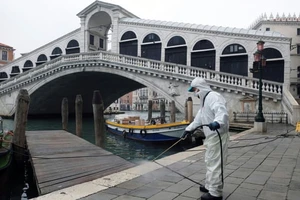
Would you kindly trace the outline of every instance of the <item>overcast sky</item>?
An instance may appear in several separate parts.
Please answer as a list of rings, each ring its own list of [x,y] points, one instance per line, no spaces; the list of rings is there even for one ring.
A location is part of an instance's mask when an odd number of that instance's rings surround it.
[[[298,17],[300,12],[300,0],[286,0],[281,2],[270,0],[254,0],[250,1],[242,0],[103,0],[106,2],[120,5],[132,13],[143,19],[151,19],[167,21],[182,22],[230,27],[247,28],[263,13],[267,13],[268,16],[273,13],[274,18],[278,12],[280,15],[289,13],[294,14]],[[0,43],[6,44],[15,48],[15,58],[19,57],[21,53],[29,52],[80,27],[80,21],[76,14],[95,1],[93,0],[0,0]]]

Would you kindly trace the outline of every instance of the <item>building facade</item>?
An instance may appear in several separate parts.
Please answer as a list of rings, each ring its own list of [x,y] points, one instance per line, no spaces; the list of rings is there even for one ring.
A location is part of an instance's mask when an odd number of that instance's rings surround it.
[[[7,45],[2,43],[0,43],[0,67],[10,62],[14,59],[14,51],[13,47]]]
[[[128,111],[132,110],[133,98],[133,92],[129,92],[131,93],[128,93],[124,95],[119,99],[120,103],[120,111]]]
[[[298,16],[289,14],[287,15],[283,14],[281,17],[278,13],[275,17],[272,13],[269,17],[265,14],[257,19],[250,27],[250,29],[261,31],[267,31],[265,32],[273,31],[278,32],[290,38],[290,72],[291,70],[290,77],[290,91],[295,98],[299,100],[300,96],[300,15]],[[280,61],[273,57],[272,62],[280,64]],[[280,69],[277,69],[276,64],[266,67],[274,67],[279,74]]]

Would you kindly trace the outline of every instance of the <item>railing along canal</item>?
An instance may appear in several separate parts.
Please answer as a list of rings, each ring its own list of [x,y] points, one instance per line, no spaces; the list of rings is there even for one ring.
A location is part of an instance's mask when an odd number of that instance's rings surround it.
[[[284,112],[264,112],[263,114],[266,121],[266,122],[271,123],[283,123],[288,124],[288,114]],[[257,114],[257,112],[233,112],[234,118],[234,122],[254,122],[255,117]]]

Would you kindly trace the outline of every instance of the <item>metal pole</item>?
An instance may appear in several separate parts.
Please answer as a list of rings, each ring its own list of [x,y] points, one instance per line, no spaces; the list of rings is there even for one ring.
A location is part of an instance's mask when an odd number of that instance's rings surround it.
[[[259,70],[259,98],[258,113],[255,118],[255,121],[258,122],[265,122],[265,119],[263,115],[262,110],[263,109],[262,106],[262,67],[261,62],[260,60],[258,68]]]

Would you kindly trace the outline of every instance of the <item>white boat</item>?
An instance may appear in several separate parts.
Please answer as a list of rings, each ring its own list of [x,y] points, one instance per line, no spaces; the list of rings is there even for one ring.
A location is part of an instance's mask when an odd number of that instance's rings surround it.
[[[188,126],[189,122],[185,121],[170,123],[160,123],[160,119],[159,121],[157,117],[155,121],[151,120],[151,124],[144,121],[146,120],[141,120],[136,116],[127,116],[122,115],[114,119],[113,121],[107,120],[106,121],[107,130],[112,133],[119,135],[125,138],[141,141],[148,142],[157,142],[174,141],[180,139],[186,127]]]

